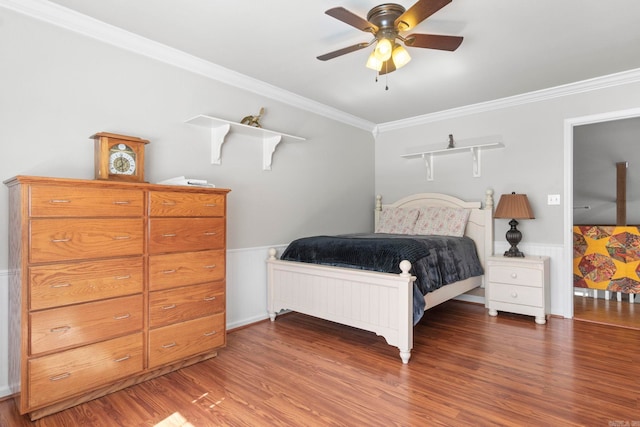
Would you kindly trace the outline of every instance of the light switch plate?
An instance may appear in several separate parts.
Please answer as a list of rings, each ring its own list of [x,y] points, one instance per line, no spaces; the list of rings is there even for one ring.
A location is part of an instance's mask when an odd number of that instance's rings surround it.
[[[560,196],[559,194],[556,194],[552,195],[548,195],[548,205],[560,205]]]

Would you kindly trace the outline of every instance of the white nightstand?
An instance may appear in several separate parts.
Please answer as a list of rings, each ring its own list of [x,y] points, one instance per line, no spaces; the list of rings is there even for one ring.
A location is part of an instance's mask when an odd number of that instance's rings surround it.
[[[535,316],[535,322],[539,324],[545,324],[550,305],[549,300],[549,267],[550,259],[546,256],[528,256],[521,258],[498,256],[492,256],[487,258],[486,269],[486,276],[487,280],[485,292],[486,305],[491,316],[497,316],[498,311],[503,311]]]

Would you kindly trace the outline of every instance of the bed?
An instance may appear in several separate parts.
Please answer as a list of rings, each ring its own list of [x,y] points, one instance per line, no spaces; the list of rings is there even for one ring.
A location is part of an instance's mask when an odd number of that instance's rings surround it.
[[[405,364],[409,362],[413,345],[414,307],[414,283],[417,277],[412,274],[412,263],[405,259],[399,262],[399,273],[389,273],[337,266],[277,259],[277,250],[270,248],[267,263],[267,277],[268,293],[267,309],[271,321],[275,321],[277,314],[284,310],[294,311],[372,332],[385,338],[388,344],[398,348],[401,360]],[[480,264],[484,267],[486,258],[493,253],[493,190],[486,190],[483,207],[481,201],[469,202],[447,195],[436,193],[423,193],[405,197],[391,204],[383,204],[380,196],[376,197],[374,216],[377,231],[384,213],[396,210],[408,210],[438,208],[464,209],[469,214],[463,234],[474,242]],[[424,311],[428,309],[483,285],[484,275],[478,275],[448,284],[424,295]]]

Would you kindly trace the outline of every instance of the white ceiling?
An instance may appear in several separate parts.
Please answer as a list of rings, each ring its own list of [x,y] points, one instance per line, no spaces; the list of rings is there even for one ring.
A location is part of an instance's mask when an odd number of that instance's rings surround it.
[[[369,9],[381,3],[375,0],[271,0],[267,1],[169,0],[51,0],[51,2],[176,49],[374,124],[386,123],[558,86],[624,71],[640,68],[640,0],[455,0],[409,32],[457,35],[465,37],[462,45],[454,52],[409,48],[412,60],[407,66],[375,81],[375,72],[364,67],[370,47],[326,62],[317,60],[316,56],[357,43],[370,41],[371,36],[325,14],[326,9],[342,6],[365,19]],[[398,0],[406,9],[415,2]],[[29,0],[36,4],[47,4],[46,0]]]

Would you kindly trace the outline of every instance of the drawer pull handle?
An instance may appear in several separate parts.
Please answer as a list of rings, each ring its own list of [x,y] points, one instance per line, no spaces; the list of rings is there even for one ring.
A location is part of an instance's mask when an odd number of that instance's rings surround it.
[[[518,296],[518,295],[516,291],[512,291],[510,295],[512,296],[510,297],[517,298]]]
[[[205,232],[204,235],[209,236],[215,235],[218,233],[216,232]]]
[[[173,347],[177,345],[175,342],[170,342],[172,343],[162,345],[161,347],[165,349]]]
[[[177,204],[173,201],[164,201],[163,200],[162,205],[171,206],[173,206]]]
[[[206,297],[205,296],[204,301],[211,301],[216,300],[216,296],[212,296],[210,297]]]
[[[49,199],[49,203],[54,204],[64,203],[68,203],[72,202],[70,200],[62,199],[51,199],[50,201]]]
[[[58,288],[69,287],[72,285],[69,283],[61,283],[59,284],[55,284],[49,286],[52,288]]]
[[[64,326],[52,328],[50,330],[51,333],[62,333],[67,331],[71,329],[71,327],[66,325]]]
[[[113,240],[127,240],[131,238],[130,236],[115,236],[114,235]]]
[[[71,241],[71,238],[66,238],[62,239],[52,239],[51,242],[54,243],[60,243],[67,242]]]
[[[125,280],[131,278],[131,275],[125,275],[123,276],[118,276],[114,277],[114,280]]]
[[[174,233],[169,233],[165,234],[162,234],[162,237],[174,237],[177,235]]]
[[[113,204],[118,205],[126,205],[130,204],[130,201],[114,201]]]
[[[205,204],[205,207],[217,207],[217,204],[215,203],[208,203],[210,204]]]
[[[164,310],[167,310],[175,308],[177,306],[174,304],[169,304],[171,305],[162,306],[163,311]]]
[[[203,334],[205,336],[212,336],[218,333],[216,332],[218,331],[213,330],[215,331],[208,332]]]
[[[65,373],[50,377],[49,380],[53,382],[53,381],[57,381],[65,379],[71,376],[71,373],[69,372],[65,372]]]
[[[130,313],[127,313],[123,315],[117,315],[113,317],[116,320],[121,320],[126,319],[131,317]]]
[[[511,277],[515,279],[516,277],[517,279],[517,273],[513,273],[512,272]]]
[[[216,264],[214,264],[210,265],[204,266],[205,269],[212,269],[216,268]]]
[[[116,359],[112,360],[116,363],[125,361],[131,358],[131,357],[128,353],[126,356]]]
[[[174,269],[170,270],[165,270],[161,272],[164,274],[171,274],[176,273],[176,270]]]

